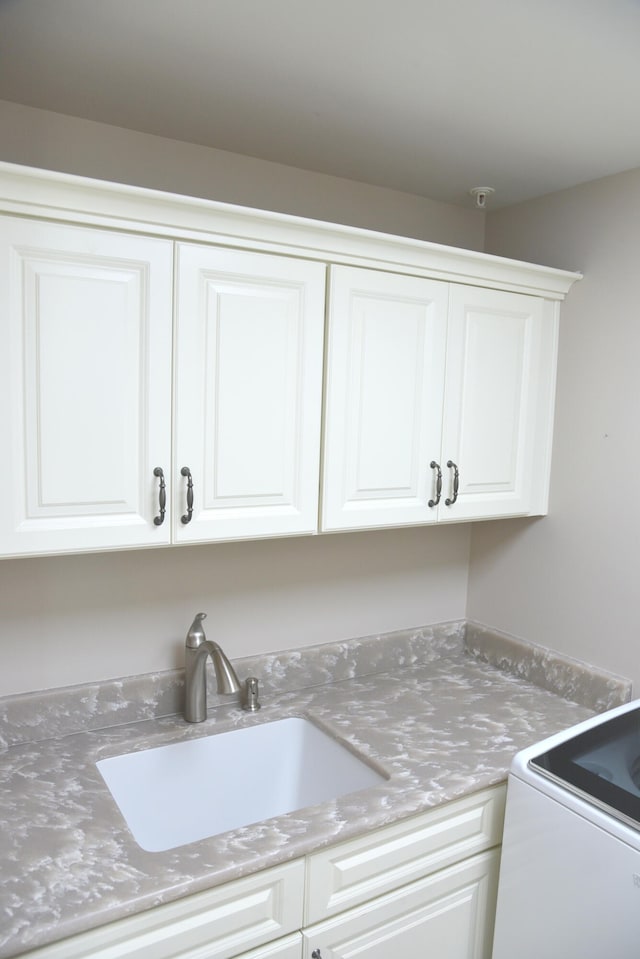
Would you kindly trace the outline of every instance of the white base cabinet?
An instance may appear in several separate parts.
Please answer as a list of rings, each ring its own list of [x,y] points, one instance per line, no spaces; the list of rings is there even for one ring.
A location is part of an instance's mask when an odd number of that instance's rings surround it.
[[[503,784],[315,853],[303,860],[297,860],[136,915],[25,954],[25,959],[345,959],[356,956],[368,959],[386,959],[397,952],[405,959],[424,959],[425,954],[455,959],[490,959],[506,788]]]

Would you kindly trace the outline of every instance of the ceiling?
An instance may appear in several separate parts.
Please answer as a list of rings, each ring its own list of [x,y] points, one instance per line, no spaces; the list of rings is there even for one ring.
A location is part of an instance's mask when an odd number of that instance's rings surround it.
[[[474,205],[468,189],[479,185],[496,188],[487,208],[496,208],[640,165],[640,0],[302,0],[0,0],[0,99],[375,184],[457,204]]]

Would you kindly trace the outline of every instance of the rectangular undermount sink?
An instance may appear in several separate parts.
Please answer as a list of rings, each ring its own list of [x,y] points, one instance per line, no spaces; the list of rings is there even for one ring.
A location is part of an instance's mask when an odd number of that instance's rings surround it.
[[[317,804],[381,783],[385,777],[311,722],[302,718],[289,718],[104,759],[96,764],[137,843],[146,851],[162,851]]]

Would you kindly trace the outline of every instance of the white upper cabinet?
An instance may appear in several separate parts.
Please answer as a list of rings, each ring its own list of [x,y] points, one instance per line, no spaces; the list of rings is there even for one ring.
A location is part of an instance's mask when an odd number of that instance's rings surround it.
[[[331,274],[325,434],[322,529],[331,530],[470,520],[545,512],[546,508],[555,380],[557,313],[555,305],[535,296],[358,269],[334,268]]]
[[[323,263],[178,243],[175,357],[175,388],[172,405],[172,340],[174,244],[167,240],[3,217],[1,225],[2,355],[0,438],[10,460],[0,479],[0,552],[7,556],[317,532],[324,321],[325,268]]]
[[[436,521],[436,512],[427,506],[432,494],[431,460],[439,455],[442,421],[447,324],[448,285],[436,281],[355,268],[335,267],[331,269],[326,394],[322,524],[324,530],[426,523]]]
[[[159,515],[159,478],[153,475],[155,467],[170,470],[171,337],[172,325],[171,294],[172,244],[167,240],[118,235],[106,231],[13,218],[0,218],[0,446],[4,463],[0,475],[0,552],[11,555],[169,543],[169,524],[154,525],[154,517]]]
[[[178,245],[175,424],[176,478],[174,482],[174,538],[179,543],[317,532],[324,320],[325,270],[324,264],[254,253],[183,244]],[[187,497],[190,482],[192,502],[189,516]]]
[[[546,513],[550,466],[559,303],[579,275],[410,239],[0,163],[0,557],[309,534],[341,530],[465,521]]]

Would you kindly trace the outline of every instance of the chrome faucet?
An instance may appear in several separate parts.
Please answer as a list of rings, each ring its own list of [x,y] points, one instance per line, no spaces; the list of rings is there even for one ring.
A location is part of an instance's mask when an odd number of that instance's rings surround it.
[[[225,695],[241,691],[241,685],[234,668],[221,648],[218,644],[206,639],[202,623],[207,613],[197,613],[186,637],[185,652],[185,704],[184,717],[187,722],[198,723],[206,719],[207,711],[206,660],[210,656],[214,667],[217,681],[217,691]]]

